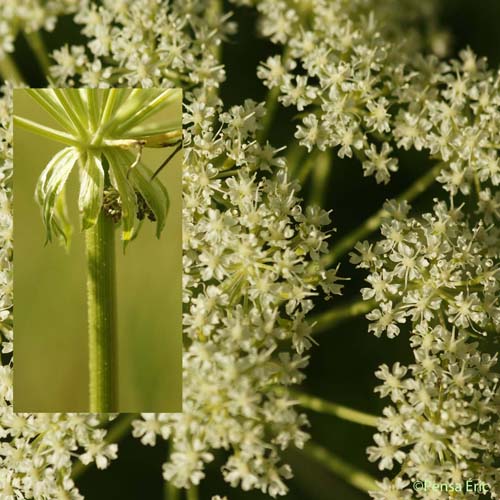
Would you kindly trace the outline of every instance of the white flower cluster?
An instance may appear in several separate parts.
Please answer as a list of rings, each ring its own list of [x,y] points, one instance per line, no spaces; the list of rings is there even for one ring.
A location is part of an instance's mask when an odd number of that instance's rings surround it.
[[[382,239],[373,244],[366,241],[357,244],[351,256],[351,262],[371,271],[366,281],[372,286],[360,290],[365,301],[374,297],[379,306],[366,316],[371,322],[369,329],[378,337],[384,332],[391,338],[399,334],[400,329],[398,325],[410,319],[414,324],[438,320],[440,314],[444,315],[449,323],[457,328],[469,328],[481,334],[487,327],[500,332],[500,305],[497,300],[500,288],[500,228],[493,226],[486,227],[481,220],[471,229],[460,208],[448,208],[444,202],[437,202],[432,213],[424,214],[421,220],[408,217],[409,204],[385,204],[389,215],[381,227]]]
[[[480,60],[468,49],[460,52],[460,59],[444,62],[433,55],[427,56],[420,55],[422,46],[427,41],[438,55],[444,51],[439,46],[443,38],[432,21],[434,17],[431,2],[386,2],[327,0],[313,2],[304,12],[302,2],[291,6],[289,2],[269,0],[257,3],[261,15],[261,32],[275,42],[284,44],[283,55],[272,56],[260,66],[258,74],[266,86],[279,90],[279,100],[284,106],[296,106],[302,118],[295,135],[306,148],[336,148],[339,157],[356,155],[362,162],[365,175],[375,175],[376,181],[386,183],[399,164],[392,154],[397,148],[427,150],[432,157],[446,162],[448,166],[439,178],[451,193],[461,190],[464,194],[488,180],[496,187],[500,181],[498,150],[500,146],[500,74],[488,69],[485,60]],[[413,27],[417,18],[426,19],[427,36],[418,35]],[[489,197],[488,191],[483,191],[483,197]]]
[[[78,458],[85,464],[94,462],[99,469],[105,469],[111,460],[116,458],[117,444],[108,444],[104,439],[107,431],[99,427],[103,424],[102,417],[90,414],[64,414],[56,413],[48,414],[40,413],[36,414],[14,413],[11,407],[3,406],[0,410],[0,435],[2,439],[0,446],[0,497],[5,500],[25,499],[60,498],[83,499],[71,478],[72,458]]]
[[[308,358],[304,352],[311,346],[311,326],[304,317],[312,308],[312,298],[321,289],[328,295],[341,292],[334,270],[326,271],[319,258],[327,251],[327,235],[323,227],[331,222],[327,213],[311,206],[303,212],[298,195],[299,185],[287,177],[285,161],[269,143],[261,145],[255,140],[264,114],[264,105],[249,101],[225,111],[215,93],[225,74],[215,55],[223,37],[235,29],[226,16],[206,8],[205,1],[163,3],[156,0],[104,1],[100,6],[84,0],[75,18],[90,41],[86,46],[65,46],[52,54],[57,63],[50,70],[58,85],[114,86],[187,86],[186,100],[183,183],[184,213],[184,326],[186,341],[184,360],[183,414],[145,414],[134,422],[134,435],[147,445],[154,445],[158,436],[171,439],[171,456],[164,468],[164,478],[179,487],[189,487],[204,478],[204,464],[212,460],[214,448],[227,450],[229,456],[222,473],[229,483],[247,490],[257,488],[273,496],[286,494],[285,479],[292,475],[289,466],[281,462],[280,451],[293,444],[301,447],[306,439],[306,417],[298,412],[286,387],[301,381]]]
[[[90,0],[81,0],[74,22],[83,25],[82,32],[89,40],[86,45],[66,45],[54,52],[53,57],[57,64],[50,69],[57,85],[79,85],[93,87],[127,86],[132,87],[179,87],[187,84],[202,84],[208,87],[213,87],[224,78],[224,70],[213,53],[225,34],[233,32],[236,27],[208,10],[206,3],[198,0],[186,2],[165,2],[154,0],[105,0],[99,4]]]
[[[394,2],[327,0],[307,3],[266,0],[257,4],[261,17],[261,32],[274,42],[284,44],[283,54],[269,57],[258,69],[258,75],[267,87],[279,89],[279,101],[285,106],[295,106],[302,117],[295,136],[310,152],[314,146],[322,150],[335,147],[339,157],[350,157],[354,154],[362,160],[365,175],[375,175],[377,182],[389,182],[390,172],[398,170],[397,159],[390,155],[396,146],[390,135],[394,125],[394,109],[405,105],[405,95],[415,75],[406,69],[407,63],[424,44],[423,37],[413,28],[416,19],[427,19],[429,31],[435,2]]]
[[[497,465],[500,452],[498,400],[500,396],[499,383],[500,377],[495,368],[499,358],[480,351],[478,342],[473,341],[473,334],[462,328],[431,324],[423,320],[414,329],[410,339],[416,361],[407,367],[396,363],[391,370],[383,364],[375,375],[384,382],[376,390],[384,397],[390,397],[393,404],[385,408],[374,438],[376,445],[368,448],[369,460],[378,462],[380,470],[392,470],[396,461],[400,467],[394,478],[379,483],[380,491],[372,492],[371,497],[378,500],[397,500],[417,498],[448,500],[451,496],[449,491],[443,490],[414,492],[410,483],[414,481],[423,481],[432,484],[461,485],[465,491],[459,495],[470,500],[480,498],[479,490],[466,492],[466,482],[486,484],[492,499],[500,496],[500,472]]]
[[[28,33],[35,32],[43,28],[48,31],[52,31],[56,24],[58,15],[66,14],[75,11],[78,4],[78,0],[5,0],[0,3],[0,60],[4,58],[6,54],[14,52],[14,44],[17,34],[21,31]]]
[[[174,450],[164,470],[165,478],[181,488],[198,483],[203,476],[203,463],[212,460],[211,448],[233,450],[223,470],[224,478],[233,486],[240,485],[244,490],[258,488],[274,497],[287,492],[283,479],[291,476],[289,467],[281,464],[278,452],[292,444],[301,448],[306,438],[303,428],[307,420],[295,410],[293,400],[284,389],[303,380],[301,369],[308,364],[304,352],[311,344],[311,327],[304,318],[313,306],[311,298],[321,286],[327,295],[340,292],[340,285],[335,283],[335,271],[324,271],[320,265],[320,256],[327,250],[326,235],[320,227],[330,222],[326,212],[313,208],[302,211],[297,196],[298,186],[287,178],[283,163],[269,146],[264,150],[255,143],[254,137],[260,122],[261,107],[247,100],[244,106],[235,106],[219,117],[225,125],[216,135],[211,134],[212,125],[199,116],[219,113],[219,107],[212,109],[194,103],[188,106],[187,116],[184,203],[184,298],[187,308],[184,318],[184,330],[190,342],[184,357],[184,414],[163,416],[167,423],[160,425],[157,432],[171,434]],[[227,157],[237,164],[236,173],[227,177],[222,165]],[[136,435],[144,434],[143,427],[137,426]],[[210,136],[210,147],[202,138]],[[275,176],[263,175],[272,169]]]
[[[386,407],[379,422],[379,433],[374,436],[376,444],[368,449],[369,459],[380,463],[378,468],[392,470],[396,461],[400,464],[399,472],[392,480],[386,479],[380,485],[381,491],[373,493],[373,498],[388,500],[415,497],[409,481],[417,480],[440,484],[465,484],[466,480],[487,482],[495,499],[500,493],[500,479],[496,462],[500,457],[500,422],[498,408],[500,393],[497,354],[490,356],[488,343],[499,339],[482,339],[500,333],[500,306],[497,300],[500,288],[500,229],[494,226],[486,227],[480,219],[473,227],[460,208],[448,208],[444,202],[436,202],[433,213],[424,214],[420,219],[408,218],[409,205],[391,202],[385,206],[389,215],[381,227],[382,239],[373,244],[363,242],[356,245],[357,252],[351,254],[351,261],[359,267],[371,270],[367,280],[371,287],[362,289],[363,299],[374,298],[378,306],[366,316],[371,322],[369,329],[378,336],[385,332],[389,338],[400,334],[400,324],[411,321],[410,345],[416,362],[407,367],[396,362],[391,369],[383,364],[375,375],[384,382],[376,390],[383,397],[390,397],[393,405]],[[447,492],[440,491],[431,493],[422,491],[418,498],[449,498]],[[476,493],[466,498],[479,498]]]

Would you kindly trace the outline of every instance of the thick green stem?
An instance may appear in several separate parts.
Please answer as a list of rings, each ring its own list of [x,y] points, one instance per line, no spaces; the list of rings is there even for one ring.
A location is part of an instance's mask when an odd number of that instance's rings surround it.
[[[376,427],[379,419],[376,415],[365,413],[354,409],[305,394],[293,392],[293,395],[302,407],[321,413],[327,414],[355,423],[372,427]]]
[[[87,273],[88,317],[89,352],[89,388],[90,412],[117,412],[116,342],[116,311],[114,232],[114,225],[112,219],[101,213],[96,224],[86,231]]]
[[[373,491],[378,489],[374,478],[365,472],[360,470],[353,466],[323,447],[312,442],[308,442],[304,448],[304,453],[311,458],[315,460],[333,472],[337,476],[341,478],[356,488],[364,492]]]
[[[384,218],[389,214],[384,208],[381,208],[353,231],[342,238],[333,247],[330,252],[323,260],[325,266],[332,266],[347,252],[353,248],[357,242],[366,237],[380,227]],[[411,201],[424,192],[435,180],[444,165],[442,162],[437,164],[424,175],[418,179],[406,190],[395,199],[398,201]]]
[[[313,333],[316,334],[322,333],[330,329],[342,321],[362,315],[372,310],[376,306],[376,301],[372,300],[358,300],[344,305],[341,305],[330,309],[311,317],[311,321],[314,325],[313,329]]]

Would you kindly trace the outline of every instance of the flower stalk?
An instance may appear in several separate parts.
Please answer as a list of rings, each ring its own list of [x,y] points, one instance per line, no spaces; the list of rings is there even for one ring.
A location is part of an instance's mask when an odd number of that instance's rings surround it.
[[[39,31],[32,31],[34,32],[24,33],[27,42],[35,56],[38,63],[45,76],[49,79],[49,73],[50,61],[45,44],[41,36]]]
[[[338,404],[327,401],[320,398],[301,393],[294,393],[293,395],[302,407],[308,409],[321,413],[328,414],[336,417],[345,420],[362,425],[373,427],[377,427],[379,418],[375,415],[373,415]]]
[[[328,450],[317,444],[309,441],[304,448],[304,453],[330,470],[336,475],[363,492],[374,491],[378,489],[374,478],[345,461]]]
[[[91,412],[111,412],[116,411],[117,403],[117,395],[116,330],[116,298],[115,275],[114,226],[112,219],[108,217],[101,211],[96,224],[85,231],[85,236],[87,263],[88,334],[89,350],[89,400]]]
[[[366,300],[361,299],[329,309],[314,316],[312,316],[311,321],[314,325],[313,330],[314,335],[319,334],[329,330],[339,323],[362,315],[371,311],[376,305],[376,301],[372,300],[364,301]]]
[[[378,229],[388,214],[387,210],[381,207],[377,212],[367,219],[359,226],[340,240],[332,248],[329,254],[323,259],[324,265],[331,266],[338,262],[341,257],[355,246],[356,243]],[[399,195],[395,200],[400,201],[406,200],[410,202],[424,192],[436,179],[439,173],[444,168],[444,163],[440,162],[415,181],[410,187]]]

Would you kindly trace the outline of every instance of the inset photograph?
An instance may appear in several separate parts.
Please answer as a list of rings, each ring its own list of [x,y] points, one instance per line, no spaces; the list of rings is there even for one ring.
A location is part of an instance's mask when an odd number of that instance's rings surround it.
[[[15,330],[14,411],[21,412],[182,412],[182,151],[182,89],[15,89],[14,94],[14,258]]]

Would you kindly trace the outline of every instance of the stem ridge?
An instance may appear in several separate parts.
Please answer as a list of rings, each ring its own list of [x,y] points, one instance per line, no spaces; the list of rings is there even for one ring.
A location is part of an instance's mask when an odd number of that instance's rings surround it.
[[[89,400],[91,412],[111,412],[116,411],[117,399],[117,379],[116,346],[117,342],[116,327],[115,255],[114,248],[114,225],[112,220],[104,215],[101,210],[97,223],[86,231],[85,238],[86,243],[87,265],[88,330],[89,338]]]

